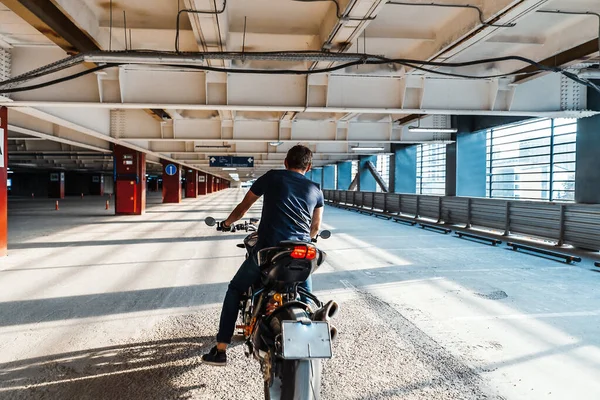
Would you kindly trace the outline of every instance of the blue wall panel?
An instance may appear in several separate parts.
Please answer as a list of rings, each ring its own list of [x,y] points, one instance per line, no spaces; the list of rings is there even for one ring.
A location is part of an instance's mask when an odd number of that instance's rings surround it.
[[[481,197],[486,197],[486,131],[481,131],[473,134],[468,133],[458,134],[456,145],[457,150],[456,181],[456,196]]]
[[[416,193],[417,161],[417,146],[412,146],[404,147],[395,149],[394,154],[395,167],[393,172],[395,185],[394,189],[395,193],[405,193],[412,194]]]
[[[346,162],[342,162],[338,163],[337,180],[337,186],[338,190],[348,190],[352,181],[352,164],[351,160]]]
[[[370,171],[366,166],[367,161],[371,161],[375,166],[377,162],[377,156],[373,155],[371,156],[361,156],[360,158],[359,167],[360,181],[359,185],[360,191],[372,192],[376,191],[377,184],[375,179]]]
[[[323,169],[323,189],[331,189],[331,190],[335,189],[335,166],[329,165],[331,166],[325,166]]]

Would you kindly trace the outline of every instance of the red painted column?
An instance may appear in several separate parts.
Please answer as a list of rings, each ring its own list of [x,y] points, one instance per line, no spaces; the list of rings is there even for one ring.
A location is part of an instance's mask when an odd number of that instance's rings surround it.
[[[180,203],[182,199],[181,169],[180,165],[165,160],[161,160],[163,167],[163,172],[162,176],[163,182],[163,203]]]
[[[65,172],[52,172],[49,177],[48,190],[48,198],[64,199],[65,195]]]
[[[146,179],[145,175],[146,169],[145,154],[119,145],[115,145],[113,150],[115,163],[115,175],[116,179],[114,188],[115,194],[115,215],[140,215],[145,212],[146,200]]]
[[[196,198],[198,194],[198,171],[191,169],[186,169],[186,198]]]
[[[219,185],[220,179],[216,177],[214,177],[213,182],[213,187],[214,185],[213,191],[218,192],[219,190]]]
[[[7,209],[7,192],[8,160],[7,151],[8,121],[8,109],[5,107],[0,107],[0,147],[1,151],[0,158],[0,256],[7,256],[7,250],[8,232],[7,223],[8,214]]]
[[[208,176],[207,174],[207,194],[213,193],[213,176],[209,174]]]
[[[200,195],[205,195],[207,192],[207,174],[199,171],[198,175],[197,194]]]

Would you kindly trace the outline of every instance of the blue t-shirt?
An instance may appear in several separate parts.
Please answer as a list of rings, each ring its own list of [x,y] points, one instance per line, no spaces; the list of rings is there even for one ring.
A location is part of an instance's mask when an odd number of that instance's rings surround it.
[[[310,241],[310,229],[313,212],[315,208],[323,207],[324,203],[323,193],[318,185],[299,173],[287,170],[271,170],[256,180],[250,189],[255,195],[260,196],[264,195],[264,199],[260,224],[258,230],[258,241],[256,246],[257,250],[269,247],[277,246],[279,242],[286,240],[293,240]]]

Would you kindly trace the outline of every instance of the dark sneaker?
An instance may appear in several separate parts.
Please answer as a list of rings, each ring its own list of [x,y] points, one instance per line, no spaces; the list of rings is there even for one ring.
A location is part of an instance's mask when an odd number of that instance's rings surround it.
[[[215,346],[206,354],[202,356],[202,362],[209,365],[218,366],[225,366],[227,362],[226,352],[217,350],[217,347]]]

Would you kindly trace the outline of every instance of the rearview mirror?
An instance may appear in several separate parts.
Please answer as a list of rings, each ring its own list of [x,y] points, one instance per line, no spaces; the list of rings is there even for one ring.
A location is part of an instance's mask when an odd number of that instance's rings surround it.
[[[207,217],[205,220],[206,225],[211,226],[211,227],[215,225],[216,224],[216,220],[215,219],[211,217]]]
[[[331,237],[331,232],[328,230],[323,230],[320,234],[319,236],[323,239],[327,239]]]

